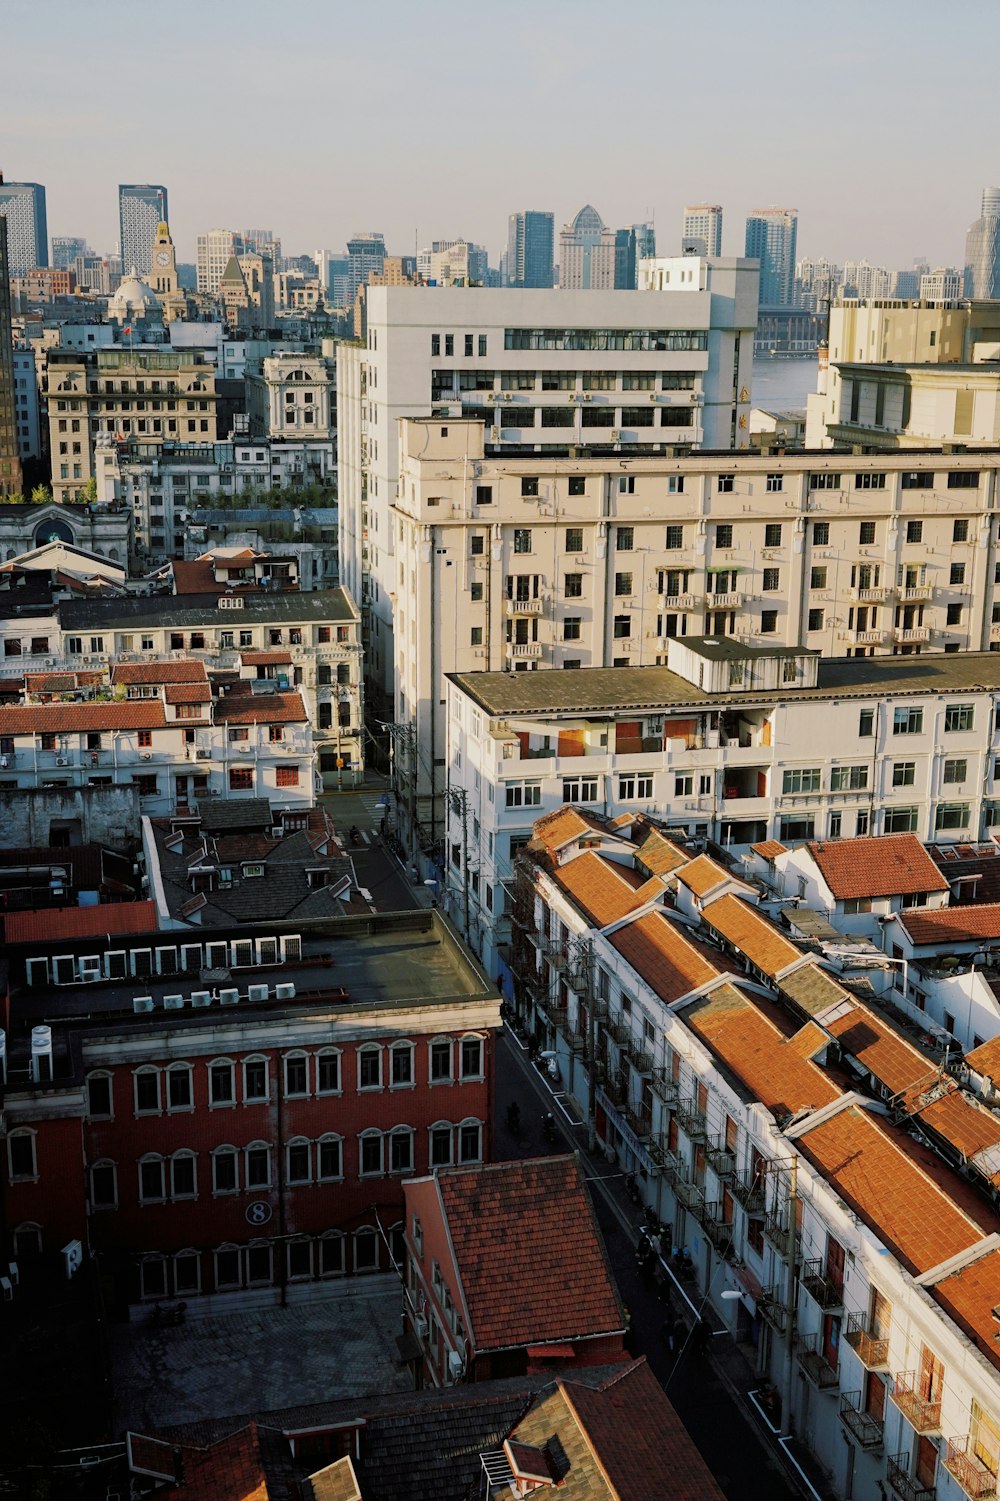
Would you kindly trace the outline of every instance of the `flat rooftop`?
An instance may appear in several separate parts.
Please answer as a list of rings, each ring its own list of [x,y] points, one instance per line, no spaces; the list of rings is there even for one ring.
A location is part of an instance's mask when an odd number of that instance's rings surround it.
[[[727,688],[724,693],[708,694],[685,678],[665,667],[586,668],[570,672],[515,673],[511,672],[454,673],[446,675],[486,713],[494,717],[609,714],[631,710],[657,712],[680,708],[735,708],[784,702],[846,698],[873,699],[919,695],[1000,690],[1000,654],[986,652],[890,657],[820,659],[817,687],[741,691]],[[800,649],[776,649],[772,655],[800,655]]]
[[[175,595],[159,594],[63,602],[57,607],[63,629],[99,627],[129,629],[141,622],[151,622],[163,628],[207,621],[230,626],[257,619],[272,622],[283,620],[321,623],[358,621],[360,615],[347,590],[341,587],[303,592],[235,592],[241,603],[237,608],[220,604],[220,594],[227,587],[222,583],[218,591],[199,595]]]

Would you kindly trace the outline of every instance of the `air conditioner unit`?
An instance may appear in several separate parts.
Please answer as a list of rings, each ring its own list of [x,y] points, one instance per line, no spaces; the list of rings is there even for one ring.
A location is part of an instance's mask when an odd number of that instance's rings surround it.
[[[210,749],[202,749],[200,748],[196,750],[196,759],[203,760],[210,760],[212,753]]]
[[[67,758],[62,756],[57,756],[55,765],[62,767],[66,767],[69,763]]]
[[[459,1380],[463,1374],[465,1368],[463,1359],[460,1352],[453,1350],[448,1352],[448,1370],[450,1378],[454,1381]]]
[[[185,1003],[183,995],[177,994],[172,994],[163,996],[163,1005],[164,1009],[177,1010],[182,1009]]]
[[[427,1316],[422,1314],[416,1314],[414,1320],[414,1327],[418,1338],[426,1339],[429,1331],[429,1325]]]
[[[592,401],[592,396],[588,393],[583,393],[579,398],[580,401],[584,403],[588,403]]]
[[[621,438],[621,434],[620,430],[611,430],[609,437],[609,441],[613,443],[619,442]]]
[[[231,987],[219,990],[219,1000],[221,1005],[236,1005],[239,1001],[239,988]]]
[[[296,991],[294,983],[288,982],[276,984],[274,994],[276,1000],[290,1000],[294,998]]]
[[[152,757],[152,752],[145,752],[141,754],[140,759],[143,761],[151,761]]]
[[[65,1274],[68,1280],[83,1266],[83,1249],[80,1240],[72,1239],[62,1249],[62,1253]]]
[[[269,994],[269,986],[266,984],[253,984],[248,987],[248,1000],[252,1003],[267,1002]]]
[[[20,1281],[18,1264],[15,1260],[8,1263],[8,1277],[13,1287],[17,1287]]]
[[[4,1276],[0,1278],[0,1294],[2,1294],[2,1301],[7,1302],[13,1301],[14,1293],[14,1289],[11,1281],[8,1277]]]
[[[86,984],[99,982],[102,978],[100,969],[88,968],[83,968],[79,974],[79,982]]]
[[[148,1014],[154,1010],[154,1000],[152,996],[133,997],[133,1012],[136,1014]]]
[[[10,763],[8,756],[0,757],[0,769],[7,769]]]
[[[207,1006],[211,1004],[211,991],[197,991],[192,993],[191,998],[191,1006]]]

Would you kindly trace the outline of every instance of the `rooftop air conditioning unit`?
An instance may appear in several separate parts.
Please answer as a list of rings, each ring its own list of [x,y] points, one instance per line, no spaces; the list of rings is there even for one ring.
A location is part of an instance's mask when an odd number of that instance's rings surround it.
[[[154,1009],[154,1000],[152,996],[133,997],[133,1012],[136,1014],[146,1014],[151,1013]]]
[[[194,991],[191,996],[191,1004],[195,1007],[202,1007],[211,1005],[212,996],[210,991]]]
[[[164,1009],[176,1010],[184,1008],[184,999],[183,995],[178,994],[164,995],[163,1004]]]
[[[236,1005],[239,1001],[239,988],[231,987],[219,990],[219,1000],[221,1005]]]
[[[248,1000],[252,1003],[267,1002],[269,994],[269,986],[266,984],[253,984],[248,987]]]
[[[296,992],[294,983],[288,982],[276,984],[274,993],[276,1000],[289,1000],[294,998]]]

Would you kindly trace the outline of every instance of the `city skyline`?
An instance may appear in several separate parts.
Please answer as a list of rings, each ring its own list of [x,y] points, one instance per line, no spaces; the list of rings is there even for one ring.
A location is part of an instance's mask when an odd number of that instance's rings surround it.
[[[459,29],[428,26],[392,2],[377,42],[359,14],[316,11],[309,21],[310,46],[277,71],[251,2],[240,10],[244,39],[236,47],[245,76],[266,78],[269,110],[239,112],[241,149],[218,175],[192,170],[205,141],[233,130],[233,102],[222,91],[200,90],[197,105],[142,111],[125,131],[122,104],[146,70],[153,36],[164,80],[186,76],[192,23],[200,57],[233,53],[226,7],[206,10],[180,0],[167,34],[134,7],[110,0],[103,12],[116,39],[116,92],[91,90],[82,129],[78,90],[96,41],[84,11],[54,0],[44,101],[27,66],[11,68],[3,170],[9,181],[38,181],[47,187],[51,234],[84,236],[97,248],[111,250],[116,238],[119,182],[164,182],[171,193],[171,226],[181,261],[194,261],[197,234],[254,220],[273,224],[291,253],[341,247],[357,230],[381,229],[390,253],[406,253],[455,229],[500,255],[510,213],[535,207],[566,223],[590,201],[609,225],[655,219],[663,251],[674,248],[685,203],[712,201],[725,208],[724,255],[741,254],[744,218],[757,202],[791,202],[800,209],[800,253],[840,260],[860,255],[900,267],[923,255],[933,264],[960,264],[966,231],[976,217],[983,188],[999,178],[986,97],[967,86],[960,48],[952,61],[923,47],[921,16],[930,6],[889,4],[872,13],[851,0],[843,7],[840,35],[785,0],[770,0],[765,40],[745,35],[740,7],[725,0],[710,20],[639,1],[622,33],[595,23],[601,14],[588,0],[569,6],[561,0],[533,9],[515,0],[503,30],[471,18]],[[828,148],[818,99],[827,70],[836,80],[838,114],[850,110],[857,138],[878,135],[881,161],[878,222],[866,223],[855,152]],[[471,103],[459,140],[448,131],[446,174],[403,169],[411,141],[420,140],[424,166],[432,159],[440,99]],[[23,0],[14,0],[5,17],[11,62],[28,61],[38,17]],[[630,110],[617,115],[582,106],[620,67],[629,78]],[[979,51],[1000,34],[1000,15],[980,0],[967,0],[962,9]],[[957,163],[935,121],[960,108],[965,145]],[[666,99],[662,66],[665,52],[701,58],[704,67],[672,70]],[[672,131],[696,133],[696,150],[663,153]],[[338,150],[363,111],[365,151]],[[713,111],[704,111],[704,68],[713,71]],[[779,85],[765,93],[754,82],[765,64]],[[851,21],[864,17],[864,47],[851,42]],[[912,109],[919,97],[935,97],[935,111]]]

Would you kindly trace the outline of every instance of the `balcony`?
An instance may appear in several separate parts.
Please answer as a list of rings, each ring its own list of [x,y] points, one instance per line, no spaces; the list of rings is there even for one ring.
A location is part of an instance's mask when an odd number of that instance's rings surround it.
[[[678,1084],[663,1067],[657,1067],[652,1070],[651,1083],[652,1089],[664,1105],[673,1105],[678,1099]]]
[[[894,637],[897,643],[907,644],[912,643],[925,643],[930,641],[931,634],[930,628],[922,626],[909,628],[897,628],[894,632]]]
[[[917,1372],[896,1373],[894,1387],[889,1396],[907,1419],[916,1432],[922,1434],[940,1431],[940,1399],[931,1401],[920,1394],[920,1379]]]
[[[887,633],[879,629],[873,630],[859,630],[846,634],[854,643],[860,645],[881,645],[887,640]]]
[[[848,1317],[845,1339],[868,1369],[884,1369],[888,1362],[888,1333],[877,1334],[870,1328],[867,1316],[852,1312]]]
[[[968,1496],[975,1498],[991,1498],[997,1496],[998,1476],[975,1452],[976,1445],[973,1437],[969,1435],[948,1439],[944,1466]]]
[[[694,1182],[682,1180],[675,1184],[674,1189],[677,1200],[685,1208],[697,1219],[701,1222],[705,1217],[705,1199],[703,1189]]]
[[[706,1116],[694,1098],[679,1099],[676,1109],[678,1124],[691,1141],[704,1140],[706,1135]]]
[[[720,1179],[728,1180],[735,1176],[735,1154],[726,1147],[724,1140],[710,1138],[706,1145],[706,1158]]]
[[[862,1449],[870,1452],[882,1447],[883,1440],[883,1423],[861,1407],[861,1391],[841,1393],[839,1412],[840,1420],[854,1437]]]
[[[822,1259],[807,1259],[803,1266],[802,1282],[809,1295],[825,1310],[841,1307],[843,1302],[842,1288],[837,1287],[824,1272]]]
[[[699,609],[702,603],[701,597],[690,594],[679,594],[675,595],[666,594],[659,596],[659,606],[661,610],[668,611],[672,610],[691,611]]]
[[[757,1301],[758,1310],[762,1318],[778,1333],[784,1334],[787,1328],[789,1312],[777,1288],[773,1287],[765,1290]]]
[[[508,599],[505,603],[505,613],[506,617],[527,616],[539,616],[543,614],[544,604],[541,599],[532,599],[524,600]]]
[[[504,644],[506,657],[514,660],[537,659],[542,656],[542,644],[537,642],[521,643],[508,643]]]
[[[621,1109],[627,1104],[628,1098],[627,1088],[616,1074],[612,1074],[605,1079],[601,1086],[605,1094],[616,1108]]]
[[[659,1168],[664,1181],[672,1185],[676,1183],[681,1176],[681,1164],[677,1154],[666,1145],[667,1139],[662,1133],[651,1137],[647,1146],[650,1156]]]
[[[787,1200],[774,1203],[765,1216],[764,1232],[769,1239],[782,1253],[787,1249],[790,1224]]]
[[[645,1050],[634,1046],[630,1051],[630,1059],[632,1066],[636,1073],[645,1076],[651,1075],[653,1066],[652,1054]]]
[[[638,1139],[645,1141],[650,1137],[652,1129],[651,1118],[649,1114],[633,1106],[627,1106],[623,1113],[629,1126]]]
[[[733,1222],[723,1219],[724,1207],[721,1201],[705,1202],[703,1226],[706,1234],[720,1256],[724,1258],[733,1252]]]
[[[888,602],[893,597],[895,590],[890,587],[874,587],[862,588],[851,589],[851,599],[862,604],[882,604]]]
[[[818,1390],[828,1392],[837,1388],[838,1376],[836,1368],[830,1365],[823,1354],[819,1335],[811,1335],[801,1339],[798,1344],[796,1354],[800,1365],[807,1377]]]
[[[935,1501],[936,1487],[926,1486],[909,1474],[909,1455],[904,1452],[887,1457],[887,1472],[889,1483],[895,1493],[903,1501]]]
[[[751,1217],[764,1215],[765,1199],[765,1189],[763,1173],[737,1172],[732,1184],[733,1195]]]
[[[707,610],[719,610],[742,609],[744,601],[744,596],[742,592],[733,592],[722,594],[710,594],[705,597],[704,603]]]
[[[902,587],[899,591],[900,599],[907,603],[928,602],[933,599],[934,591],[933,587],[928,585]]]
[[[623,1020],[621,1014],[619,1013],[610,1018],[606,1028],[609,1035],[620,1048],[628,1048],[632,1041],[632,1033],[629,1024]]]

